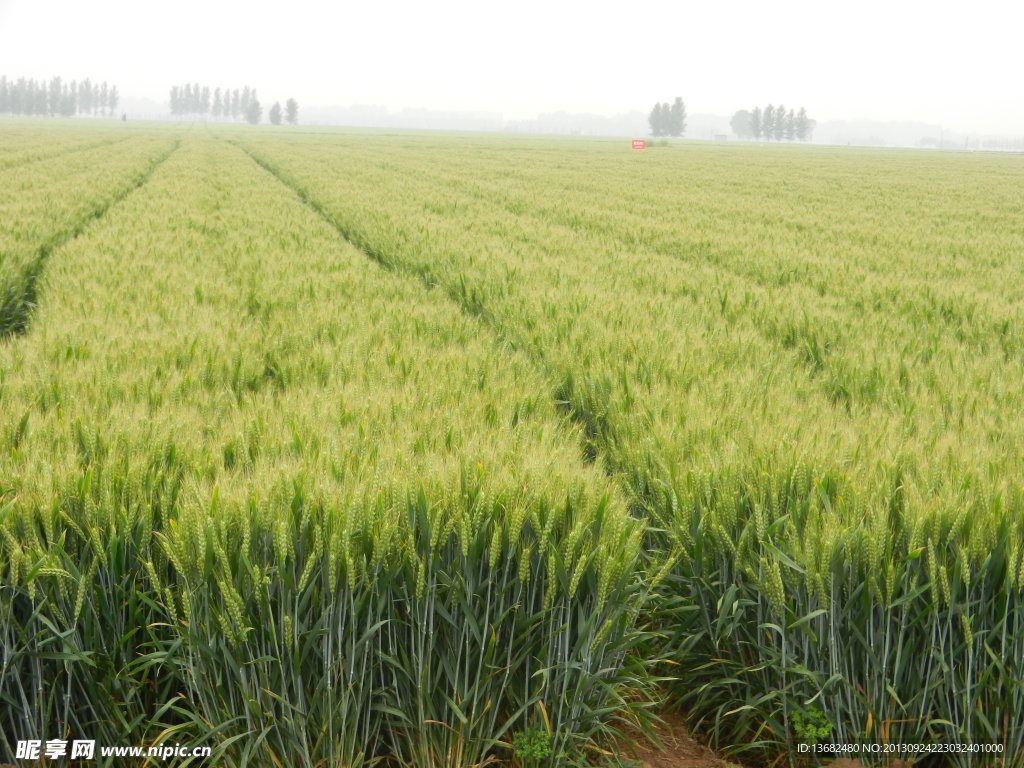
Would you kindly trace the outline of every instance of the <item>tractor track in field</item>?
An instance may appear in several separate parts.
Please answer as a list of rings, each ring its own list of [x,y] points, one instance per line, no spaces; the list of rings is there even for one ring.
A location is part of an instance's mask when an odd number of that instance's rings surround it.
[[[110,198],[99,203],[82,218],[69,227],[53,235],[38,247],[23,277],[23,287],[17,302],[13,307],[0,307],[4,311],[0,313],[0,341],[15,335],[22,335],[27,332],[32,315],[38,303],[38,281],[45,270],[47,261],[53,252],[82,235],[91,225],[100,220],[112,209],[146,184],[154,174],[180,147],[181,139],[175,139],[171,147],[165,152],[154,159],[140,172],[131,177],[129,183]]]

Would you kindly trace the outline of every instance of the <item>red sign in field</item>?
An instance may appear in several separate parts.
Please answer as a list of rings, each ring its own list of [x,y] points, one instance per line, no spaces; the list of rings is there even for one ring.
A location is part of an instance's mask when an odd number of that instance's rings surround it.
[[[646,144],[645,140],[632,140],[632,149],[637,150],[643,150],[646,148]]]

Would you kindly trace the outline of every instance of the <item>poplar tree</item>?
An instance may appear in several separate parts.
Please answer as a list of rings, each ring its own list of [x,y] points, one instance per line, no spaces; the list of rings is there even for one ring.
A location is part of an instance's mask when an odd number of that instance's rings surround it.
[[[79,84],[79,88],[78,111],[85,113],[91,113],[92,109],[92,104],[93,94],[91,80],[87,78]]]
[[[774,137],[775,121],[775,109],[771,103],[764,110],[762,116],[762,132],[766,140],[770,141]]]
[[[254,90],[251,92],[248,104],[245,110],[245,117],[248,123],[255,125],[260,122],[262,115],[262,108]]]
[[[649,116],[649,123],[651,132],[651,136],[656,137],[664,136],[664,120],[661,103],[657,102],[654,106]]]
[[[285,118],[289,125],[297,125],[298,105],[294,98],[289,98],[286,104],[285,110],[286,114]]]
[[[681,97],[677,97],[672,105],[668,114],[667,126],[669,135],[673,137],[680,137],[684,135],[686,127],[686,119],[687,115],[685,105]]]
[[[12,81],[10,85],[9,110],[11,114],[22,114],[22,107],[27,89],[27,83],[24,78],[20,78],[16,81]]]
[[[46,115],[46,89],[33,79],[29,81],[28,109],[24,113],[31,115]]]
[[[750,124],[751,133],[755,140],[759,140],[763,134],[763,119],[761,107],[755,107],[751,113]]]
[[[59,76],[51,79],[49,89],[48,99],[49,113],[52,117],[61,112],[62,85],[61,79]],[[0,108],[0,112],[3,112],[2,108]]]
[[[74,85],[63,84],[61,91],[61,96],[59,106],[59,113],[65,117],[70,117],[74,116],[76,109],[75,95],[76,91]]]
[[[795,118],[795,124],[794,126],[796,138],[801,141],[806,141],[809,137],[809,121],[805,109],[801,107]]]
[[[781,141],[785,133],[786,111],[783,105],[780,104],[775,110],[773,126],[773,134],[776,141]]]

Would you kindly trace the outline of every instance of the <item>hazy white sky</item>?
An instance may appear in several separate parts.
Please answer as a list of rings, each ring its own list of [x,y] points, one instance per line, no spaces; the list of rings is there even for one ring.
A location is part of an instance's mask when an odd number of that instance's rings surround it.
[[[1017,0],[973,0],[969,3],[878,0],[852,2],[785,0],[595,2],[591,0],[523,0],[502,4],[468,0],[339,2],[240,0],[93,0],[0,0],[0,73],[10,76],[106,80],[117,83],[123,96],[144,96],[165,101],[171,84],[197,81],[212,87],[253,85],[264,103],[293,96],[304,105],[368,104],[500,112],[510,120],[561,109],[609,114],[647,109],[656,101],[683,96],[691,113],[732,114],[736,109],[772,102],[804,107],[819,120],[851,118],[934,121],[951,130],[1024,134],[1024,4]]]

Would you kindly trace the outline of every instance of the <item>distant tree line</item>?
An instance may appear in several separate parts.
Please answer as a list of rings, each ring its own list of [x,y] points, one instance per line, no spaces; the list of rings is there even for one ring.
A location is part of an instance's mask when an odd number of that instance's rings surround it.
[[[649,116],[651,135],[655,137],[680,137],[685,134],[687,113],[685,105],[681,97],[677,97],[671,105],[667,102],[655,104]]]
[[[22,78],[15,80],[0,75],[0,114],[35,116],[56,116],[71,117],[79,114],[102,115],[114,114],[119,102],[119,93],[116,85],[112,86],[106,82],[94,83],[89,79],[65,82],[59,77],[54,77],[48,82]]]
[[[732,129],[740,139],[744,139],[785,141],[810,141],[816,122],[808,117],[806,111],[802,106],[797,113],[793,109],[787,110],[783,105],[775,106],[770,104],[763,109],[756,107],[751,111],[741,110],[735,113],[730,122]]]
[[[221,120],[244,120],[252,124],[258,124],[262,118],[263,110],[255,90],[246,85],[243,89],[216,88],[212,90],[208,87],[196,83],[179,86],[172,86],[170,90],[170,106],[172,115],[196,117],[210,116]],[[279,101],[269,111],[270,122],[278,126],[284,120],[293,125],[297,123],[298,105],[294,99],[288,99],[283,111]]]

